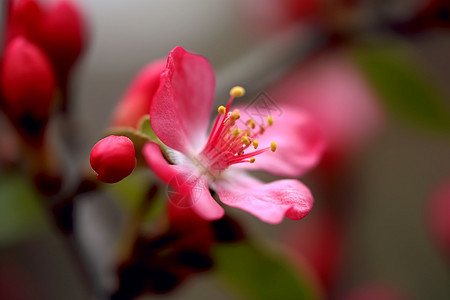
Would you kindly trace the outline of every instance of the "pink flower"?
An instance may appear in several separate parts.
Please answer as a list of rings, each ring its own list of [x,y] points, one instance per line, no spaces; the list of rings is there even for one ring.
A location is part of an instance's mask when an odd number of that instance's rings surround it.
[[[248,24],[250,28],[255,29],[261,33],[269,33],[278,30],[301,25],[308,22],[313,24],[316,27],[320,26],[322,29],[334,32],[344,29],[355,22],[355,19],[358,14],[354,11],[361,8],[357,1],[349,0],[336,0],[332,1],[312,0],[240,0],[242,19]]]
[[[273,30],[277,30],[292,25],[301,20],[317,17],[321,11],[321,1],[315,0],[241,0],[240,2],[243,20],[251,26],[263,32],[269,32]],[[260,21],[264,19],[264,23]]]
[[[382,128],[384,121],[383,112],[373,91],[358,70],[342,52],[336,52],[321,55],[294,70],[282,79],[267,92],[274,98],[299,107],[307,111],[317,120],[326,141],[327,147],[326,152],[327,158],[339,161],[346,157],[350,157],[370,141]]]
[[[143,116],[147,115],[150,108],[151,101],[158,88],[161,74],[164,69],[166,64],[165,60],[162,59],[151,63],[142,69],[134,79],[132,83],[128,88],[125,94],[119,104],[116,108],[114,113],[112,122],[113,126],[127,126],[136,128],[140,120]]]
[[[219,107],[217,117],[209,134],[208,129],[215,88],[215,77],[211,66],[206,58],[186,52],[182,47],[177,47],[169,53],[166,67],[161,76],[159,88],[152,100],[150,108],[150,118],[154,132],[165,146],[162,148],[174,165],[168,163],[161,153],[160,146],[154,143],[147,143],[143,150],[143,154],[149,166],[159,178],[170,185],[174,190],[171,194],[172,202],[182,206],[191,206],[196,213],[208,220],[218,219],[224,215],[224,209],[212,198],[209,188],[217,192],[219,199],[225,204],[242,209],[269,223],[275,224],[281,222],[284,216],[297,220],[302,218],[312,209],[313,199],[308,188],[297,180],[290,179],[280,180],[265,184],[247,174],[244,170],[266,170],[277,175],[299,176],[318,162],[322,147],[322,143],[311,119],[297,110],[285,109],[281,118],[273,120],[273,116],[268,116],[263,123],[257,124],[254,119],[243,120],[239,110],[230,108],[234,98],[242,95],[244,91],[239,87],[233,88],[230,92],[231,97],[227,105]],[[249,107],[240,111],[250,114],[250,110],[259,109]]]
[[[111,135],[101,140],[94,145],[90,155],[90,163],[92,167],[98,174],[97,178],[102,181],[108,183],[114,183],[119,181],[131,174],[135,167],[136,163],[134,146],[132,142],[129,138],[122,136],[117,136]]]

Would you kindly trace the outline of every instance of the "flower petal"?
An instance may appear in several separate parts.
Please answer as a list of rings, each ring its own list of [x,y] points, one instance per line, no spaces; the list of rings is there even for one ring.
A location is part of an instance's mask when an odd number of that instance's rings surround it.
[[[211,65],[204,57],[192,54],[187,52],[181,47],[176,47],[169,54],[166,68],[161,75],[161,79],[159,88],[154,96],[150,111],[151,120],[153,129],[162,142],[169,147],[184,153],[189,153],[195,149],[201,147],[206,140],[206,136],[213,102],[215,86],[215,77]]]
[[[279,110],[278,116],[273,115],[274,122],[272,126],[267,128],[264,133],[257,138],[259,142],[259,148],[269,147],[272,141],[277,142],[277,149],[275,153],[268,151],[257,156],[254,164],[240,164],[236,166],[239,168],[244,168],[248,170],[263,170],[279,176],[284,176],[297,177],[305,173],[317,164],[319,161],[325,145],[321,133],[316,122],[305,113],[296,108],[288,106],[281,106]],[[261,108],[256,105],[240,109],[244,121],[248,118],[253,118],[258,124],[264,121],[261,115]],[[245,153],[250,153],[250,149]],[[259,130],[257,126],[255,130]]]
[[[163,181],[169,185],[169,198],[171,202],[181,208],[187,208],[191,207],[198,215],[207,220],[215,220],[221,218],[224,214],[224,209],[215,201],[211,195],[206,181],[201,176],[197,175],[197,169],[192,165],[170,165],[163,156],[158,145],[154,143],[147,143],[143,148],[142,152],[149,166],[156,175]]]
[[[242,173],[240,174],[234,174],[226,181],[218,182],[216,187],[221,201],[225,204],[242,209],[254,215],[263,221],[272,224],[277,224],[281,222],[284,216],[294,220],[299,220],[308,214],[313,205],[313,198],[308,188],[298,180],[280,180],[265,184]]]

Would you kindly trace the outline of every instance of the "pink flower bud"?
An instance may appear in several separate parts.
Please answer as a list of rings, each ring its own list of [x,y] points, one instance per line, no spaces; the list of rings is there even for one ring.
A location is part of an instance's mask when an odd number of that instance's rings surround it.
[[[101,140],[94,145],[90,155],[90,163],[92,167],[98,174],[97,179],[107,183],[116,183],[131,174],[136,165],[135,152],[134,146],[132,142],[129,138],[122,136],[117,136],[111,135]]]
[[[49,57],[53,63],[60,79],[60,81],[65,79],[70,71],[70,69],[77,59],[84,47],[86,37],[84,27],[84,22],[78,8],[72,2],[66,1],[58,1],[45,12],[41,26],[41,31],[36,41]]]
[[[162,59],[151,63],[142,69],[133,80],[119,104],[114,112],[112,124],[114,126],[122,126],[137,127],[140,119],[145,115],[149,114],[151,101],[159,86],[160,76],[166,65],[166,61]]]
[[[59,1],[52,3],[48,6],[35,0],[19,0],[14,2],[8,19],[7,38],[10,39],[18,35],[22,35],[35,44],[47,55],[53,66],[61,89],[65,90],[70,71],[73,65],[79,56],[85,46],[86,36],[84,25],[84,21],[77,7],[71,1]]]
[[[10,4],[10,9],[8,13],[7,26],[6,31],[7,41],[9,41],[15,37],[19,35],[25,36],[28,39],[34,41],[37,35],[40,28],[39,24],[42,20],[42,12],[41,8],[38,3],[34,0],[23,0],[14,2],[14,4],[12,0]]]
[[[35,119],[42,120],[47,118],[52,102],[55,89],[55,83],[53,73],[50,64],[44,54],[33,44],[29,42],[23,37],[15,37],[7,46],[5,50],[0,71],[0,87],[2,94],[4,104],[9,114],[16,118],[20,118],[26,115],[30,116]]]

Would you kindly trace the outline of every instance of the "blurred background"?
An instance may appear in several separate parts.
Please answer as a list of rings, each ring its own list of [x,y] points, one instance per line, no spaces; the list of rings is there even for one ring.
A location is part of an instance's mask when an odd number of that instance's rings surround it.
[[[450,299],[450,235],[450,204],[434,207],[450,200],[448,179],[450,175],[450,7],[446,1],[432,0],[377,1],[313,0],[213,0],[209,1],[115,0],[71,0],[83,18],[84,34],[83,51],[72,68],[69,92],[69,114],[56,114],[48,121],[47,138],[58,158],[56,163],[64,176],[64,192],[76,183],[79,170],[90,172],[88,161],[91,148],[109,129],[114,111],[138,72],[153,60],[167,57],[168,52],[177,45],[206,57],[217,72],[216,105],[225,104],[230,87],[242,84],[248,92],[242,101],[251,102],[262,90],[277,104],[290,103],[303,108],[319,121],[328,146],[318,167],[300,179],[310,187],[315,199],[315,207],[305,219],[298,221],[285,220],[281,225],[266,224],[246,213],[231,208],[226,212],[240,223],[246,234],[257,240],[268,249],[274,249],[299,269],[316,298],[329,299]],[[118,237],[123,230],[132,205],[116,196],[125,190],[158,181],[148,170],[142,170],[123,185],[100,187],[95,192],[78,195],[67,215],[47,210],[41,203],[42,193],[36,192],[26,160],[22,160],[21,137],[2,113],[0,204],[0,299],[88,299],[114,289],[118,280],[112,266],[117,255]],[[212,258],[212,271],[195,273],[168,292],[141,295],[142,299],[260,299],[257,295],[214,271],[216,261]],[[55,215],[73,220],[68,235],[64,225],[50,221]],[[3,38],[7,24],[7,2],[3,1],[2,15]],[[37,1],[43,7],[59,0]],[[270,282],[271,274],[259,274]],[[49,202],[60,199],[51,194]]]

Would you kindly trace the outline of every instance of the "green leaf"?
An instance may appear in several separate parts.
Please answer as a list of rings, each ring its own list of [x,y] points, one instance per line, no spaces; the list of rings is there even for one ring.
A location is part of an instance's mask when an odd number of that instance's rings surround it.
[[[376,45],[361,45],[354,47],[351,51],[357,62],[385,104],[386,108],[406,121],[424,128],[442,132],[450,132],[450,111],[438,89],[427,75],[425,71],[421,69],[416,59],[405,45],[399,43],[399,41],[393,41],[377,43]]]
[[[14,243],[32,236],[41,234],[49,229],[48,224],[46,220],[45,213],[39,202],[41,200],[31,183],[24,178],[17,174],[8,174],[0,177],[0,246]]]
[[[249,241],[236,242],[238,243],[222,244],[215,246],[214,253],[215,271],[218,278],[241,295],[243,299],[294,299],[299,300],[304,299],[313,300],[319,298],[318,294],[314,287],[313,283],[306,276],[295,269],[282,253],[277,253],[266,249]]]

